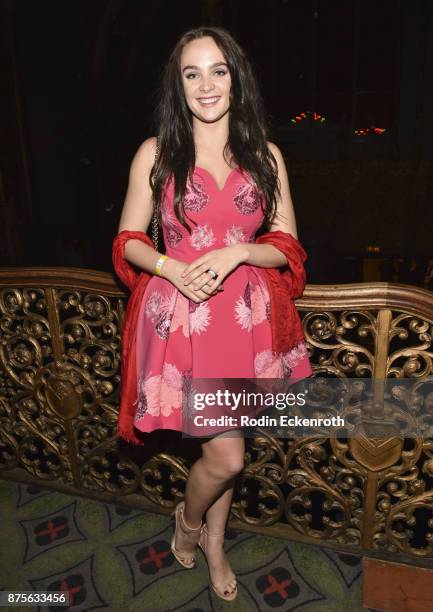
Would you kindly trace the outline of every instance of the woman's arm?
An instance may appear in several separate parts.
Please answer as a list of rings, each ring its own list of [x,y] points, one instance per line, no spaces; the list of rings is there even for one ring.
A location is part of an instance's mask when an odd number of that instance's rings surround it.
[[[156,138],[152,137],[143,142],[134,157],[131,165],[127,192],[118,228],[118,233],[124,230],[132,230],[146,232],[152,219],[153,209],[152,191],[149,182],[150,173],[154,163],[156,146]],[[167,279],[187,297],[197,303],[208,299],[215,292],[207,289],[195,291],[192,287],[185,287],[180,275],[187,266],[185,262],[169,257],[163,264],[161,270],[161,276]],[[157,262],[161,254],[152,247],[137,239],[129,239],[125,245],[125,258],[129,261],[147,272],[154,274]]]
[[[127,193],[122,211],[118,229],[118,233],[124,230],[141,231],[146,233],[153,214],[152,192],[149,183],[149,177],[154,161],[156,145],[156,138],[152,137],[143,142],[134,157],[130,169]],[[138,240],[130,239],[125,246],[125,258],[129,261],[147,272],[154,273],[156,264],[161,254],[151,247]]]
[[[277,212],[274,220],[269,231],[276,231],[278,230],[289,233],[295,238],[297,238],[297,232],[296,223],[293,205],[285,163],[279,148],[274,144],[268,141],[268,147],[273,154],[276,160],[278,168],[278,176],[280,183],[280,194],[277,199]],[[265,244],[243,243],[238,245],[242,262],[259,267],[279,267],[287,264],[286,257],[274,246]]]

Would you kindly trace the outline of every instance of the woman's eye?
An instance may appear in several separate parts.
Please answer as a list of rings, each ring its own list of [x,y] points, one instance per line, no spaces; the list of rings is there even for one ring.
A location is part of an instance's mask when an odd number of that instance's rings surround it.
[[[225,70],[218,70],[213,74],[220,76],[225,76],[227,73],[227,71]],[[195,73],[188,73],[190,74],[186,74],[185,77],[186,79],[191,80],[197,76],[197,74]]]

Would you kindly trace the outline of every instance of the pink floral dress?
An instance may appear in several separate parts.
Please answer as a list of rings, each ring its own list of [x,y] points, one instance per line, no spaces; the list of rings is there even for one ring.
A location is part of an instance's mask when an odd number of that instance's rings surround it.
[[[136,355],[138,390],[134,426],[145,433],[159,429],[183,431],[182,404],[182,392],[193,378],[286,378],[301,379],[311,375],[311,368],[304,341],[287,353],[276,353],[272,351],[269,296],[263,268],[241,264],[223,280],[224,290],[200,303],[191,301],[166,279],[153,275],[146,286],[138,320]],[[254,242],[256,233],[263,220],[260,198],[250,175],[236,168],[231,171],[223,188],[219,189],[212,175],[206,170],[196,166],[192,185],[188,180],[184,203],[189,218],[195,221],[196,225],[190,222],[191,234],[177,221],[173,206],[173,180],[168,184],[161,210],[166,254],[179,260],[190,263],[208,251],[243,242]]]

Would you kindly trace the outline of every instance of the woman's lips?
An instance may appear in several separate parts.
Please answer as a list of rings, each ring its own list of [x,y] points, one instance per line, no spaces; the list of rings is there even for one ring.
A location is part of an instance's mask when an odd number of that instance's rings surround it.
[[[197,98],[198,102],[203,106],[210,107],[214,106],[219,101],[220,97],[221,96],[214,96],[210,97],[207,97]]]

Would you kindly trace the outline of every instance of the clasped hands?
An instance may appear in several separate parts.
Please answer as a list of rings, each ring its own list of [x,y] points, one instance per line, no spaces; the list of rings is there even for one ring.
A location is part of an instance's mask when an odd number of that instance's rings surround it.
[[[166,261],[164,265],[166,269],[164,276],[170,281],[188,298],[197,303],[207,300],[212,296],[223,290],[223,282],[227,275],[235,269],[239,264],[244,262],[248,255],[244,245],[242,244],[238,244],[210,251],[199,257],[189,264],[176,260],[171,259]],[[213,278],[211,273],[208,272],[209,268],[217,274],[216,278]]]

